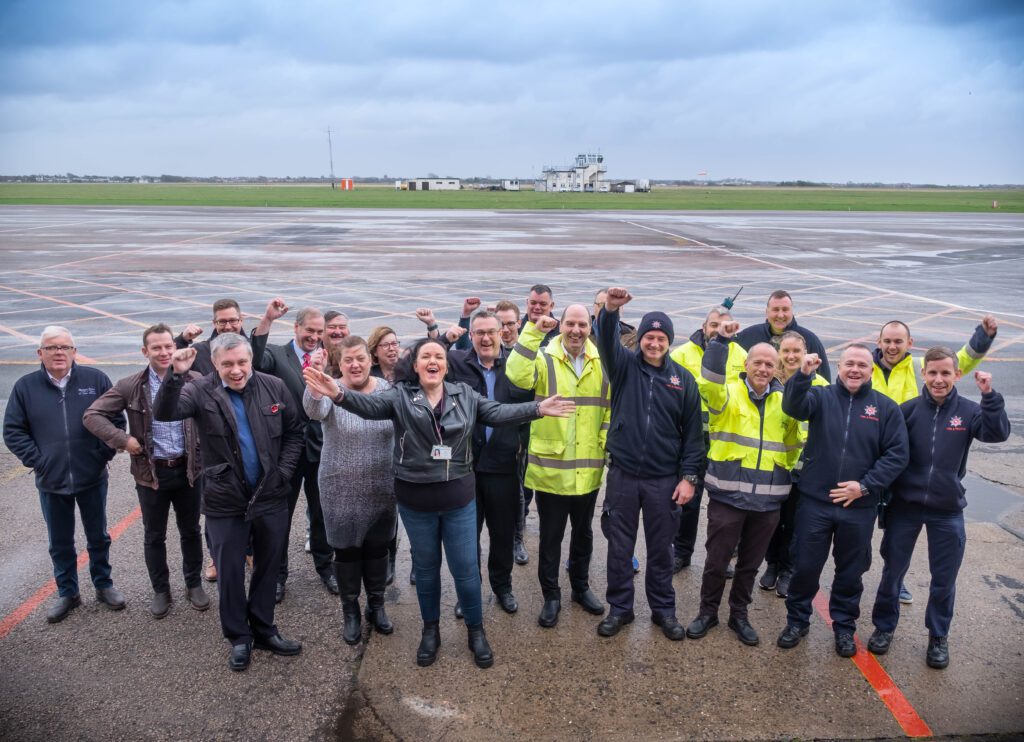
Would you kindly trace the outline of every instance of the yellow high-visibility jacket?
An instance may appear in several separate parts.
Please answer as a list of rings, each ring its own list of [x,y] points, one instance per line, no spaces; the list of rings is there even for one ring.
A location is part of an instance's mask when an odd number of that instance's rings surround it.
[[[891,369],[887,379],[880,362],[880,352],[876,349],[872,378],[872,388],[900,404],[918,396],[921,390],[921,383],[918,379],[916,372],[919,368],[923,374],[924,359],[922,355],[916,361],[909,353]],[[971,339],[957,353],[958,366],[962,373],[966,374],[978,366],[990,347],[993,339],[985,334],[983,328],[979,325]]]
[[[744,372],[737,381],[728,381],[722,372],[724,350],[719,343],[710,344],[697,383],[709,410],[709,432],[711,444],[708,455],[708,467],[704,480],[709,497],[744,510],[767,511],[777,509],[790,493],[792,469],[796,466],[803,445],[798,421],[782,412],[783,386],[774,378],[765,395],[761,409],[752,398]]]
[[[699,329],[688,342],[674,349],[670,354],[670,358],[681,365],[692,374],[696,380],[700,377],[702,361],[705,351],[699,340],[703,337],[703,332]],[[729,342],[729,350],[726,365],[726,378],[729,382],[739,380],[739,374],[744,371],[747,352],[736,341]],[[708,432],[708,408],[702,399],[702,413],[704,432]]]
[[[575,413],[568,418],[546,417],[531,422],[528,462],[524,483],[529,488],[560,495],[584,495],[600,488],[605,461],[605,445],[610,422],[610,388],[605,376],[596,345],[588,339],[584,349],[584,364],[582,373],[578,378],[570,359],[565,353],[560,335],[553,338],[543,350],[538,349],[545,336],[531,323],[527,323],[507,360],[505,372],[508,379],[519,388],[535,390],[535,399],[541,400],[557,394],[576,403]]]

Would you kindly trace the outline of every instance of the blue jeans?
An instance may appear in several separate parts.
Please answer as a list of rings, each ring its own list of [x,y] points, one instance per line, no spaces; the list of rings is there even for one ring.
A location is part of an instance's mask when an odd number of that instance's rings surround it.
[[[476,503],[474,499],[464,507],[449,511],[435,512],[418,511],[399,504],[398,509],[410,542],[416,581],[416,589],[422,619],[425,623],[439,621],[441,591],[440,572],[443,547],[467,625],[482,625],[481,583],[478,564]]]
[[[91,578],[94,586],[99,589],[112,586],[109,552],[111,540],[107,530],[106,514],[107,484],[105,480],[94,486],[68,495],[39,492],[42,512],[47,526],[50,554],[59,596],[71,597],[79,594],[75,540],[75,503],[77,502],[87,542]]]

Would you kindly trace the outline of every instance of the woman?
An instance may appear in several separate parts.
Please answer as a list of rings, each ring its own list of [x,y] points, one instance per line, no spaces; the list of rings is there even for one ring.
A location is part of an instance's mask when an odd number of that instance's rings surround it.
[[[400,343],[393,329],[386,326],[378,326],[372,330],[367,339],[367,344],[374,364],[371,371],[372,375],[390,381],[394,380],[395,369],[400,356]]]
[[[440,574],[442,543],[465,619],[476,666],[486,668],[493,664],[493,654],[484,634],[476,541],[476,507],[472,455],[472,435],[477,419],[489,426],[524,423],[544,415],[568,416],[576,406],[554,395],[539,403],[501,404],[483,397],[463,383],[446,382],[447,351],[438,340],[425,338],[417,342],[399,368],[395,387],[379,395],[367,395],[336,385],[333,379],[314,367],[303,371],[308,389],[333,399],[335,404],[366,419],[391,420],[396,431],[394,448],[395,486],[398,509],[411,544],[423,630],[416,663],[423,667],[434,663],[440,643]]]
[[[759,582],[761,588],[767,590],[774,589],[779,597],[786,598],[792,575],[793,565],[790,551],[798,499],[798,490],[794,484],[787,499],[782,504],[779,521],[766,553],[766,568]],[[806,339],[797,331],[787,331],[772,341],[777,345],[780,361],[776,377],[784,384],[799,370],[807,353]],[[818,386],[827,386],[829,382],[816,374],[811,384]],[[806,442],[807,422],[800,422],[801,442]],[[801,459],[793,473],[794,482],[802,463]]]
[[[320,497],[328,542],[335,551],[334,570],[339,587],[343,616],[343,639],[351,646],[362,639],[359,599],[361,581],[365,585],[367,598],[366,618],[379,633],[392,634],[393,626],[384,609],[388,547],[397,523],[391,450],[393,443],[393,426],[387,421],[364,420],[334,405],[331,401],[306,389],[302,405],[309,418],[322,421],[324,438],[319,470]],[[332,374],[340,373],[339,383],[346,388],[372,396],[379,396],[391,388],[390,382],[370,376],[372,361],[366,342],[361,337],[347,336],[330,352],[338,364],[327,363]]]

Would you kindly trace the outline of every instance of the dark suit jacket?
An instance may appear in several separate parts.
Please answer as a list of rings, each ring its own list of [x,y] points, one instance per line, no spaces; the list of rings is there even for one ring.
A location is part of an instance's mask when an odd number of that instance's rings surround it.
[[[283,381],[291,394],[297,410],[305,427],[305,453],[308,461],[319,461],[323,442],[321,422],[314,420],[310,420],[304,411],[302,402],[305,385],[302,375],[302,367],[294,348],[294,339],[283,345],[267,344],[260,357],[255,355],[258,346],[254,345],[254,353],[253,366],[260,371],[273,375]]]

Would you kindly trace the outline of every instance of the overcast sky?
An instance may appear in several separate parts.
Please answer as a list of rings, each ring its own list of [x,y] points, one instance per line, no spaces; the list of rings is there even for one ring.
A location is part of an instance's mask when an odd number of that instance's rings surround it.
[[[601,150],[612,177],[695,178],[797,179],[955,184],[1024,183],[1024,2],[915,0],[608,1],[602,0],[422,2],[163,0],[0,0],[0,173],[136,174],[313,176],[329,174],[326,128],[334,131],[334,170],[339,175],[535,177],[544,165],[568,163],[577,152]]]

